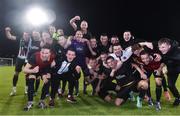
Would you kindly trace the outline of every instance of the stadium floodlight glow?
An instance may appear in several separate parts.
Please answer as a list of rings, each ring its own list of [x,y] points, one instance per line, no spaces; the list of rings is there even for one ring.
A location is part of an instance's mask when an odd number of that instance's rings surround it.
[[[28,22],[29,23],[33,25],[34,26],[39,26],[47,23],[48,21],[48,17],[45,11],[45,10],[42,9],[37,7],[36,7],[29,9],[26,13],[26,19]]]

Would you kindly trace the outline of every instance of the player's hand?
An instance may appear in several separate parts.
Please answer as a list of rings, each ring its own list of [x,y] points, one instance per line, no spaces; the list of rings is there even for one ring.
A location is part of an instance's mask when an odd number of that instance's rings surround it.
[[[98,73],[94,72],[93,77],[93,79],[98,78]]]
[[[155,57],[154,61],[159,62],[162,58],[160,54],[155,53],[154,55]]]
[[[96,53],[96,52],[93,51],[92,54],[94,56],[98,55]]]
[[[115,71],[117,70],[113,69],[112,70],[110,74],[111,77],[114,77]]]
[[[33,68],[33,73],[38,73],[39,71],[39,66],[35,66],[37,67]]]
[[[119,91],[121,88],[118,84],[115,89],[117,91]]]
[[[51,64],[51,67],[53,67],[57,64],[56,63],[54,60]]]
[[[143,73],[140,74],[142,79],[146,80],[147,79],[147,75]]]
[[[76,66],[75,70],[79,73],[80,73],[81,69],[81,67],[80,66]]]
[[[44,75],[42,78],[44,84],[46,84],[48,81],[47,75]]]
[[[89,72],[91,74],[95,73],[94,72],[90,67]]]
[[[74,19],[76,20],[80,20],[80,16],[75,16]]]
[[[155,75],[160,76],[161,75],[161,71],[157,70],[154,71]]]
[[[46,77],[47,75],[47,79],[50,79],[51,78],[51,74],[49,73],[47,73]]]
[[[10,27],[6,27],[5,30],[6,31],[11,31],[11,28]]]

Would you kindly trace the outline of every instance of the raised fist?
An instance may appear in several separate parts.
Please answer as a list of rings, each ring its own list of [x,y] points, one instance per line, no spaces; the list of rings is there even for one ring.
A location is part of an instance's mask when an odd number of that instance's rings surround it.
[[[75,16],[74,19],[76,20],[80,20],[80,16]]]
[[[5,30],[6,31],[11,31],[11,28],[10,27],[6,27]]]

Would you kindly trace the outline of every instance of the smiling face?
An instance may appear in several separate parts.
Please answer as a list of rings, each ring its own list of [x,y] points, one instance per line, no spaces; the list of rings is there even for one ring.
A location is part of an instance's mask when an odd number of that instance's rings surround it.
[[[41,39],[41,37],[40,32],[36,31],[33,31],[32,34],[33,40],[38,41],[42,40]]]
[[[115,44],[119,42],[119,39],[116,37],[111,37],[111,44]]]
[[[54,33],[56,32],[56,28],[54,26],[50,26],[49,28],[49,32],[52,36],[53,34]]]
[[[107,64],[111,69],[115,69],[116,67],[116,60],[112,59],[114,58],[110,58],[108,59],[107,60]]]
[[[159,49],[163,55],[164,54],[165,54],[170,50],[171,46],[172,45],[165,43],[160,44],[158,45]]]
[[[102,44],[103,45],[107,45],[108,41],[108,36],[101,35],[100,40]]]
[[[90,64],[88,65],[94,69],[96,68],[97,63],[96,59],[90,59],[88,64]]]
[[[148,65],[150,62],[150,56],[147,54],[142,54],[144,55],[140,55],[141,59],[142,62],[146,65]]]
[[[57,32],[61,37],[62,35],[63,37],[64,33],[63,29],[58,29]]]
[[[51,54],[50,49],[44,48],[42,48],[40,54],[42,61],[48,61],[50,57]]]
[[[30,37],[29,33],[25,32],[23,33],[23,37],[24,41],[27,41],[25,42],[29,41]]]
[[[119,45],[115,45],[117,46],[113,46],[113,53],[117,56],[121,56],[122,47]]]
[[[97,46],[97,42],[96,38],[91,38],[90,40],[90,44],[92,48],[95,48]]]
[[[76,56],[75,51],[69,50],[68,50],[66,54],[66,55],[68,62],[72,62]]]
[[[100,59],[104,62],[106,62],[106,60],[108,56],[106,53],[104,53],[100,55]]]
[[[67,40],[64,36],[60,36],[58,39],[58,44],[62,46],[63,47],[64,47],[67,41]]]
[[[88,26],[88,23],[86,21],[82,21],[80,25],[80,26],[83,31],[87,30]]]
[[[127,31],[128,32],[124,32],[123,37],[126,42],[128,42],[131,38],[131,33]]]
[[[82,31],[76,31],[75,38],[78,42],[79,41],[81,40],[83,36]]]

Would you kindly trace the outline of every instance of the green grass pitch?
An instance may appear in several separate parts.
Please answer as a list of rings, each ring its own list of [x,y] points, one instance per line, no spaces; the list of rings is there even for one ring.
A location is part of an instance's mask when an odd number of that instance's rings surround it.
[[[136,108],[136,102],[128,101],[120,107],[116,107],[113,103],[107,103],[102,100],[96,96],[91,96],[91,88],[89,85],[88,90],[88,95],[83,95],[82,92],[82,77],[80,80],[80,94],[77,98],[78,102],[75,104],[71,104],[66,102],[66,98],[62,98],[58,100],[56,100],[56,104],[55,108],[48,108],[43,110],[38,108],[37,106],[39,98],[40,98],[41,88],[39,88],[38,94],[39,95],[35,97],[35,103],[33,107],[34,108],[27,112],[23,111],[23,109],[27,101],[27,96],[24,95],[24,90],[25,82],[24,75],[22,72],[20,75],[17,86],[17,95],[12,97],[9,96],[12,86],[12,78],[14,71],[14,67],[0,67],[0,115],[180,115],[180,107],[174,107],[173,108],[172,103],[174,100],[173,96],[171,102],[166,102],[162,93],[162,96],[161,101],[162,109],[161,111],[157,111],[156,112],[155,107],[149,107],[146,102],[143,102],[143,108],[140,109]],[[151,81],[151,86],[152,88],[151,90],[152,94],[154,100],[155,98],[155,90],[154,79],[155,78],[151,77],[152,83]],[[180,87],[180,81],[178,78],[177,85],[179,89]],[[47,104],[49,100],[50,99],[47,99]]]

